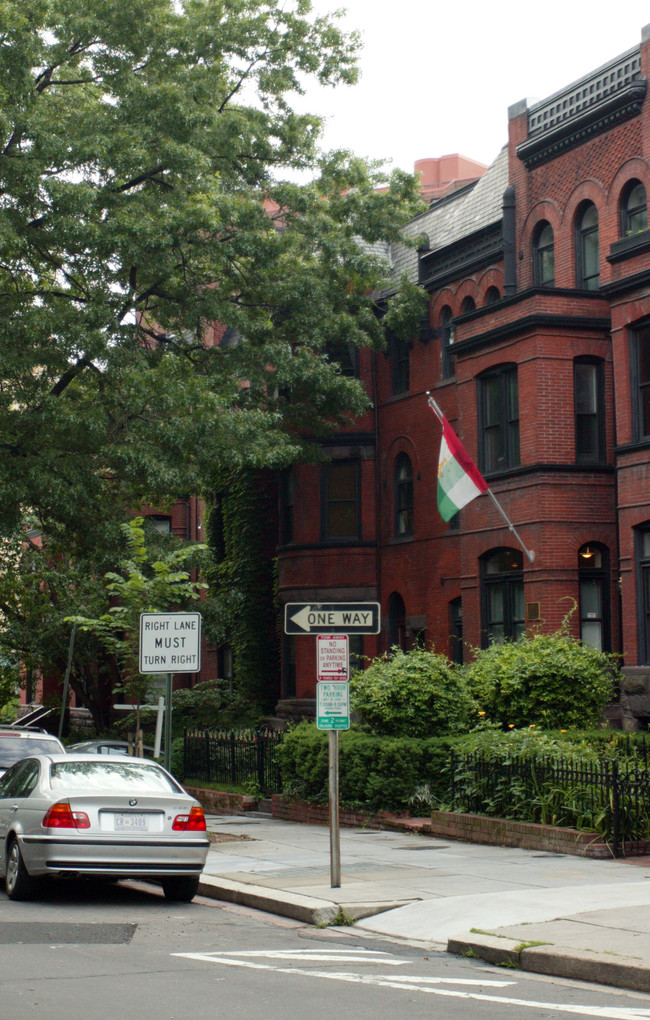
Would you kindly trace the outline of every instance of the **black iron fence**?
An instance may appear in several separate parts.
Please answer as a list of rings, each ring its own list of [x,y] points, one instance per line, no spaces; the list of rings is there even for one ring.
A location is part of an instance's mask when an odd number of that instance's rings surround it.
[[[514,757],[507,761],[494,760],[479,753],[459,756],[452,751],[450,767],[451,810],[574,828],[593,832],[609,844],[615,856],[650,853],[650,774],[642,764],[632,759],[581,762],[562,759],[524,759]]]
[[[184,777],[190,779],[226,783],[239,786],[247,784],[265,796],[281,791],[281,777],[279,765],[276,760],[275,751],[282,738],[282,734],[271,730],[250,731],[195,731],[185,730],[184,735]]]

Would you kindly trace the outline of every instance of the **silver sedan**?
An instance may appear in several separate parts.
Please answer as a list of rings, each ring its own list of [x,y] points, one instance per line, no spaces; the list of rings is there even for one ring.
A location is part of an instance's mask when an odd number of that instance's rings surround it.
[[[204,814],[200,804],[168,773],[156,763],[122,755],[62,754],[37,754],[16,763],[0,777],[0,877],[4,877],[7,895],[15,901],[33,897],[43,877],[74,877],[139,878],[161,882],[166,899],[189,902],[196,892],[209,847]]]

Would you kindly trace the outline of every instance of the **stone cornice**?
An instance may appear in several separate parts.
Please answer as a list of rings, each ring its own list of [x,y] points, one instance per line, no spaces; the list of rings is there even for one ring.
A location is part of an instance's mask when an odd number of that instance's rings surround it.
[[[613,95],[569,119],[553,129],[536,133],[517,147],[517,154],[528,170],[557,158],[565,152],[581,145],[591,138],[606,132],[639,114],[646,94],[647,80],[643,78],[636,78],[627,87],[618,91]]]
[[[542,329],[551,329],[560,331],[573,330],[610,333],[611,323],[610,318],[585,316],[558,315],[542,313],[536,313],[506,323],[498,327],[454,343],[452,349],[454,354],[464,354],[499,342]]]

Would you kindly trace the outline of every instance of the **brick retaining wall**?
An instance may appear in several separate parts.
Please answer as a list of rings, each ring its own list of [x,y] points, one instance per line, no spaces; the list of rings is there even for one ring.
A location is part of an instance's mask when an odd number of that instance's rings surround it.
[[[430,833],[436,836],[483,844],[520,847],[525,849],[547,851],[596,858],[612,858],[612,850],[595,834],[585,833],[578,830],[547,825],[440,811],[432,814]]]
[[[189,794],[199,801],[206,812],[217,814],[240,814],[255,808],[257,803],[256,799],[250,796],[194,787],[185,785],[185,788]]]
[[[386,829],[417,829],[421,834],[482,844],[505,846],[598,858],[611,858],[612,854],[607,844],[600,842],[598,836],[572,829],[465,814],[437,811],[432,814],[431,819],[410,819],[384,812],[372,815],[357,811],[340,810],[340,823],[342,827],[359,827]],[[274,818],[311,824],[327,825],[329,820],[328,807],[285,799],[282,795],[272,795],[272,813]]]
[[[517,847],[530,850],[543,851],[604,859],[613,857],[610,848],[595,835],[568,828],[465,814],[437,811],[429,818],[412,819],[387,812],[370,813],[340,809],[341,827],[361,827],[375,829],[410,830],[446,839],[454,839],[480,844]],[[309,824],[329,825],[328,806],[286,799],[281,795],[273,794],[271,800],[272,818]],[[187,786],[188,793],[200,801],[206,812],[218,814],[240,814],[257,806],[256,800],[249,796]]]

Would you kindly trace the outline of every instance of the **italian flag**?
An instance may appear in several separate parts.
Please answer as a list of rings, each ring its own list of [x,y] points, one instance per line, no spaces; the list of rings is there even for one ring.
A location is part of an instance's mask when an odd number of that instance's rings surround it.
[[[439,458],[437,495],[438,509],[443,520],[448,521],[463,507],[476,497],[488,491],[488,485],[464,448],[464,447],[443,414],[442,419],[443,432]]]

